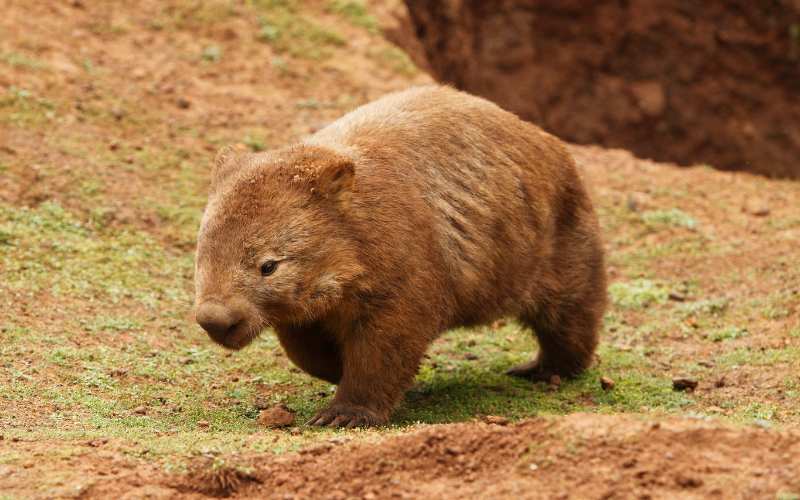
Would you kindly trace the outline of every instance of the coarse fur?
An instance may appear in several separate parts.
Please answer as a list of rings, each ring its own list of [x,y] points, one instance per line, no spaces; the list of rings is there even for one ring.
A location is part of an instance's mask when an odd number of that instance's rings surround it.
[[[272,152],[249,154],[226,148],[218,154],[209,200],[199,231],[196,270],[196,315],[215,341],[232,349],[242,348],[267,327],[273,327],[290,360],[311,375],[339,385],[333,402],[313,419],[312,424],[338,426],[376,425],[386,423],[416,374],[427,347],[441,333],[453,327],[485,324],[502,317],[515,317],[536,332],[540,348],[537,358],[508,372],[535,380],[577,375],[591,363],[606,302],[606,279],[597,218],[571,158],[561,141],[487,101],[444,86],[424,86],[386,96],[352,112],[298,144]],[[270,275],[262,276],[261,266],[267,261],[277,263]]]

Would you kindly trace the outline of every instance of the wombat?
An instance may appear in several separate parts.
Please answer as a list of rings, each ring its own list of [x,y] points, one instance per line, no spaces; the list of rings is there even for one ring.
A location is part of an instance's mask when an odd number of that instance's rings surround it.
[[[196,267],[196,319],[215,342],[232,349],[242,349],[266,328],[273,328],[290,360],[310,375],[339,385],[332,402],[308,423],[318,425],[353,427],[385,424],[412,382],[428,346],[441,333],[453,327],[486,324],[502,317],[514,317],[537,334],[539,351],[535,360],[509,370],[508,374],[538,380],[578,374],[591,363],[606,302],[606,281],[602,245],[595,213],[570,156],[561,141],[487,101],[444,86],[426,86],[388,95],[361,107],[295,145],[269,152],[247,154],[225,147],[217,156],[209,197],[198,236]]]

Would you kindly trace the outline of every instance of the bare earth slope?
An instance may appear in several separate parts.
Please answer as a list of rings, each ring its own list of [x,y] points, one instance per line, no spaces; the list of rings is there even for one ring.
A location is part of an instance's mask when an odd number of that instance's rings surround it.
[[[532,356],[530,338],[513,323],[451,332],[433,346],[413,388],[387,430],[317,431],[300,425],[331,398],[332,387],[294,370],[272,335],[265,334],[250,349],[232,355],[213,345],[191,320],[193,243],[212,157],[219,146],[234,142],[256,151],[294,141],[362,103],[392,90],[431,81],[379,35],[375,22],[359,2],[274,0],[187,2],[0,2],[0,287],[0,498],[125,498],[222,495],[288,498],[476,497],[677,498],[799,498],[800,456],[800,184],[698,167],[684,169],[637,159],[625,151],[575,145],[572,149],[596,203],[608,248],[611,302],[596,363],[585,375],[557,386],[533,385],[501,375],[503,370]],[[268,429],[258,424],[259,410],[283,403],[297,418],[287,429]],[[695,391],[672,390],[677,377],[698,382]],[[503,416],[510,425],[489,425],[476,420],[481,415]],[[603,390],[600,377],[612,378],[615,387]]]

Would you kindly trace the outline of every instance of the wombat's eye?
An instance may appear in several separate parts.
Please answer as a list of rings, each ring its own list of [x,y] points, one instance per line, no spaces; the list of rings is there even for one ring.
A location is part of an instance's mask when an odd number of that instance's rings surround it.
[[[270,260],[265,262],[261,265],[260,270],[262,276],[268,276],[272,274],[276,270],[278,263],[277,261]]]

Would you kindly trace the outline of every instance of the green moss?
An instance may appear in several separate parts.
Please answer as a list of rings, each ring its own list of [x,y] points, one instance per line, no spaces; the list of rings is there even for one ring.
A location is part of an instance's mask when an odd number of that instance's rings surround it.
[[[354,25],[367,29],[371,33],[378,33],[378,27],[377,22],[374,17],[370,15],[364,2],[356,0],[329,0],[327,4],[327,11],[341,16],[346,19]]]
[[[643,212],[641,216],[644,223],[654,229],[665,226],[670,227],[680,227],[690,229],[694,229],[698,226],[696,220],[681,210],[676,208],[666,210],[653,210]]]
[[[39,126],[54,119],[56,115],[56,109],[54,104],[49,100],[36,96],[31,92],[22,88],[10,86],[4,95],[0,94],[0,123],[4,122],[13,125],[21,127],[30,127]]]
[[[261,14],[260,23],[259,39],[270,45],[280,52],[303,59],[318,60],[331,56],[330,48],[346,45],[345,39],[334,31],[319,24],[306,15],[300,12],[300,5],[298,1],[280,0],[256,0],[252,2]]]
[[[639,279],[628,282],[618,282],[614,283],[609,286],[609,293],[614,304],[622,308],[637,309],[645,308],[655,304],[662,304],[667,301],[669,294],[667,287],[662,283],[646,279]]]
[[[34,70],[45,70],[49,69],[48,64],[44,62],[21,53],[11,51],[13,52],[0,52],[0,63],[3,63],[13,67]]]
[[[716,330],[706,335],[709,339],[715,342],[719,342],[737,339],[749,335],[747,329],[734,326],[729,326]]]

